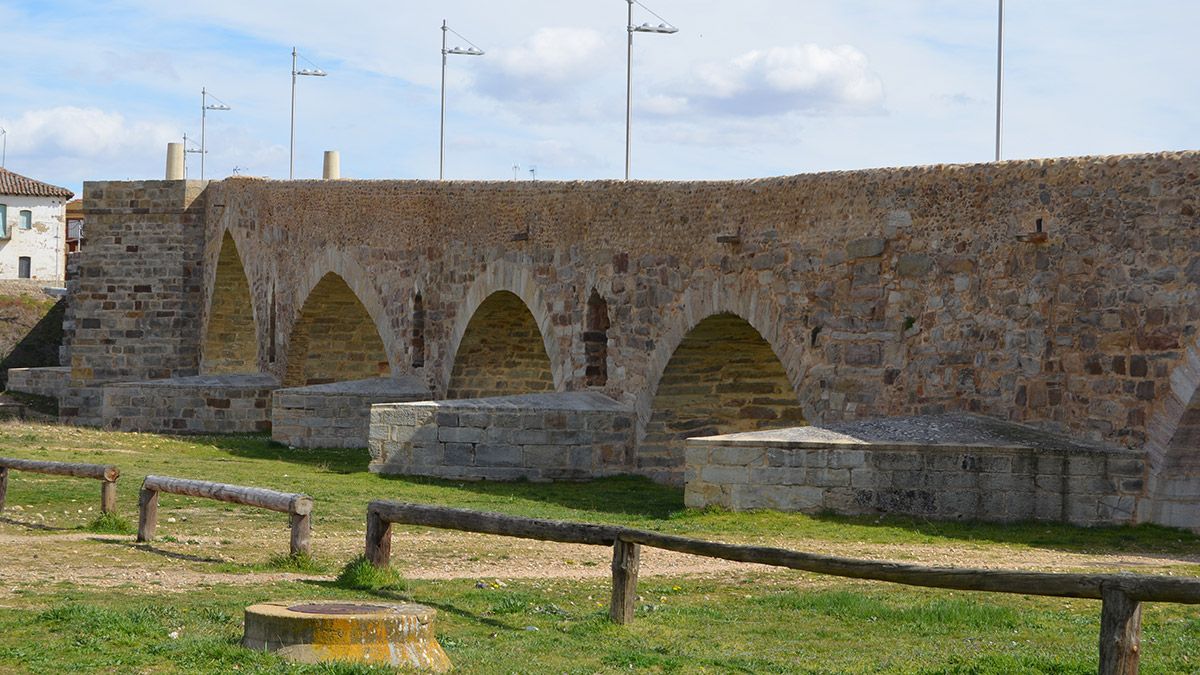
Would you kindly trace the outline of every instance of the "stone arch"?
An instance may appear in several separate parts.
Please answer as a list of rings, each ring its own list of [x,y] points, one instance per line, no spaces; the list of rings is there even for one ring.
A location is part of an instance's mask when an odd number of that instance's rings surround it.
[[[592,387],[603,387],[607,384],[608,338],[608,330],[610,326],[610,318],[607,302],[602,298],[597,290],[593,289],[586,304],[586,312],[583,339],[585,363],[585,385]]]
[[[497,291],[486,298],[474,313],[456,352],[455,362],[447,388],[447,398],[474,398],[554,391],[555,387],[551,365],[541,334],[532,314],[519,297],[508,291]]]
[[[1200,510],[1194,506],[1196,487],[1200,482],[1200,341],[1188,347],[1181,362],[1171,371],[1168,390],[1162,395],[1146,425],[1147,439],[1144,445],[1147,463],[1147,494],[1153,503],[1149,513],[1139,513],[1139,520],[1148,518],[1160,524],[1179,527],[1195,527]]]
[[[641,429],[649,421],[652,401],[663,373],[676,350],[684,339],[701,321],[710,316],[725,313],[733,314],[745,320],[769,345],[784,369],[794,391],[801,391],[807,369],[805,348],[807,337],[798,333],[790,334],[785,323],[783,307],[766,291],[745,288],[718,278],[714,284],[705,288],[693,287],[686,290],[677,302],[662,312],[668,319],[646,363],[647,386],[635,396],[634,406]],[[803,412],[808,420],[815,420],[815,411],[808,405]]]
[[[312,259],[297,286],[297,294],[293,296],[291,306],[295,308],[301,307],[302,301],[306,304],[315,288],[330,274],[336,275],[347,285],[366,312],[384,346],[390,370],[399,373],[403,355],[403,344],[393,339],[394,332],[389,322],[390,318],[379,291],[372,281],[377,276],[369,271],[347,253],[337,248],[328,248]],[[296,310],[289,319],[281,319],[281,327],[289,336],[295,334],[295,327],[300,320],[302,310]],[[289,337],[282,340],[282,358],[290,363],[291,343]],[[279,290],[282,294],[285,286],[281,286]],[[291,321],[290,332],[287,322]]]
[[[531,315],[550,363],[550,371],[554,390],[562,390],[564,383],[566,370],[563,360],[563,353],[557,340],[555,327],[541,288],[527,266],[499,261],[487,267],[473,282],[455,315],[454,322],[448,341],[449,349],[441,366],[442,376],[441,380],[448,388],[463,340],[469,325],[484,302],[497,292],[505,291],[519,298],[525,310]]]
[[[803,425],[806,421],[795,388],[771,346],[751,324],[736,314],[723,312],[706,317],[690,330],[676,348],[659,379],[651,405],[651,414],[636,452],[636,467],[658,480],[681,483],[685,438]]]
[[[387,351],[374,321],[356,293],[339,274],[328,272],[309,292],[288,341],[288,360],[283,382],[284,387],[292,387],[383,376],[391,373]]]
[[[255,308],[246,271],[237,245],[230,231],[224,231],[215,266],[207,315],[207,323],[200,367],[201,374],[256,373],[259,369],[259,344]]]

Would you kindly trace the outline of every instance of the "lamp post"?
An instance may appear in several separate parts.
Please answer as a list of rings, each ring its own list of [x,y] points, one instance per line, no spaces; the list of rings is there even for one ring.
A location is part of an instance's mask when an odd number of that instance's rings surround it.
[[[198,148],[194,149],[188,147],[189,139],[185,132],[182,137],[183,141],[183,155],[184,177],[186,180],[187,174],[187,168],[186,163],[188,154],[200,154],[204,151]]]
[[[308,62],[315,67],[297,70],[297,65],[298,53],[294,46],[292,51],[291,88],[291,125],[289,155],[289,180],[294,178],[295,123],[296,84],[297,76],[302,76],[325,77],[327,73]]]
[[[1001,155],[1002,125],[1002,94],[1003,72],[1003,8],[1004,4],[1003,0],[998,0],[998,36],[996,102],[995,158],[996,162],[1000,161]]]
[[[485,52],[476,46],[460,34],[448,28],[447,21],[443,19],[442,29],[442,43],[441,52],[442,56],[441,79],[440,143],[439,148],[439,181],[444,179],[445,132],[446,70],[448,55],[482,56]],[[467,50],[457,47],[447,49],[447,35],[450,31],[471,45]]]
[[[644,5],[636,0],[627,0],[628,8],[627,31],[628,35],[627,48],[627,95],[626,118],[625,169],[625,180],[629,180],[630,176],[631,150],[632,94],[632,61],[633,37],[635,32],[666,34],[672,34],[678,32],[678,28],[668,23]],[[633,6],[635,2],[664,22],[656,26],[645,23],[638,26],[633,25]]]
[[[202,128],[200,153],[201,157],[201,165],[200,180],[204,180],[205,176],[206,138],[206,114],[208,110],[221,111],[227,111],[232,109],[214,96],[215,104],[207,104],[207,98],[213,95],[207,94],[206,88],[202,88]]]

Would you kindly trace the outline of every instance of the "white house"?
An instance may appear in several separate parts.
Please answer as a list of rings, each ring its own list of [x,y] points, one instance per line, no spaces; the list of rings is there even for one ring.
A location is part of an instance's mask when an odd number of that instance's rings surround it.
[[[65,278],[65,251],[66,239],[65,204],[74,195],[70,190],[45,183],[0,168],[0,279],[27,278],[59,281]]]

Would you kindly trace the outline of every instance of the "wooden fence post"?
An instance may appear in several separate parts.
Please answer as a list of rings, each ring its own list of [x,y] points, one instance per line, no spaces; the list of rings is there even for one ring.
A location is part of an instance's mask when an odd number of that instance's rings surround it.
[[[9,470],[5,467],[0,467],[0,512],[3,512],[5,504]]]
[[[1102,610],[1100,637],[1100,658],[1099,671],[1100,675],[1136,675],[1139,671],[1141,620],[1141,603],[1133,599],[1122,589],[1111,586],[1101,586]]]
[[[301,514],[293,512],[290,515],[291,530],[290,555],[294,557],[302,554],[307,556],[311,554],[311,513]]]
[[[101,480],[101,509],[102,513],[114,513],[116,509],[117,491],[117,485],[115,481]]]
[[[377,568],[385,568],[390,564],[391,548],[391,535],[392,523],[384,520],[379,513],[369,508],[367,513],[366,536],[366,547],[365,554],[368,561]]]
[[[612,575],[612,591],[610,609],[610,619],[617,624],[627,624],[633,622],[637,595],[637,584],[640,561],[640,544],[632,543],[617,539],[613,542]]]
[[[142,488],[139,495],[139,520],[137,537],[136,542],[148,542],[153,540],[155,533],[157,521],[157,512],[159,491]]]

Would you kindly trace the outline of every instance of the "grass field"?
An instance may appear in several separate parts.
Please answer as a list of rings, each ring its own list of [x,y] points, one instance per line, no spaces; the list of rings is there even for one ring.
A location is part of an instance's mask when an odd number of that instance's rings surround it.
[[[541,517],[619,524],[723,541],[766,544],[819,552],[941,564],[1039,569],[1200,574],[1200,537],[1157,527],[1083,529],[1043,524],[1005,526],[889,519],[683,510],[681,492],[632,477],[582,483],[474,483],[386,478],[368,474],[366,451],[291,451],[260,437],[176,438],[16,423],[0,424],[0,455],[117,464],[122,468],[119,515],[127,523],[136,521],[136,489],[143,476],[153,473],[307,492],[315,498],[313,560],[300,566],[287,559],[287,518],[281,514],[171,495],[161,496],[159,539],[150,546],[136,545],[119,520],[97,523],[99,486],[93,481],[12,472],[6,511],[0,519],[0,672],[366,672],[352,666],[298,667],[239,647],[242,608],[257,601],[304,599],[390,599],[421,602],[439,609],[438,636],[460,673],[714,672],[1092,673],[1096,671],[1099,602],[938,591],[854,581],[645,551],[637,622],[622,628],[607,623],[608,549],[398,527],[393,546],[394,565],[404,580],[370,590],[350,590],[334,582],[338,571],[362,551],[365,505],[370,499],[387,498]],[[1183,605],[1147,605],[1143,623],[1143,673],[1200,672],[1200,610]]]

